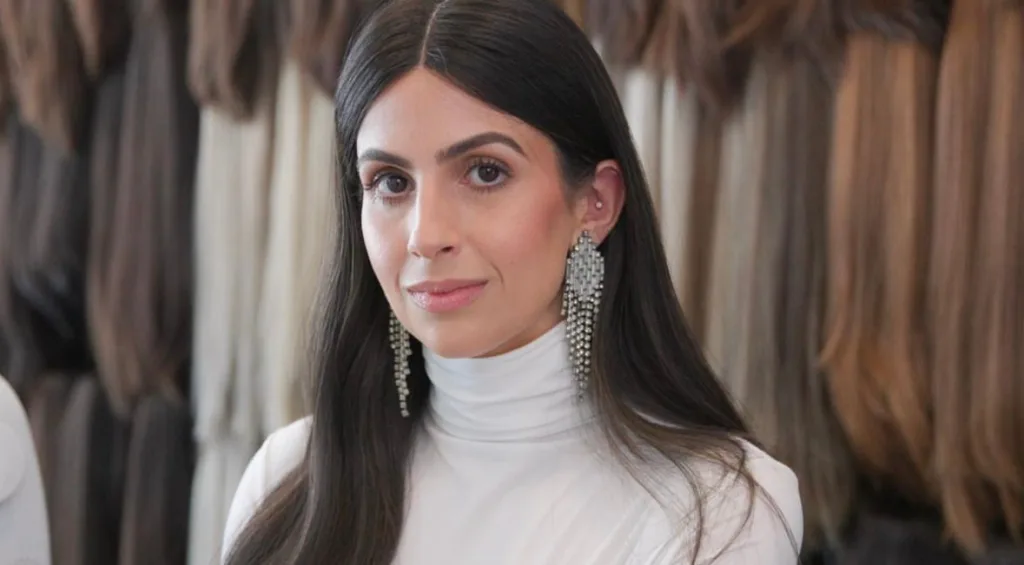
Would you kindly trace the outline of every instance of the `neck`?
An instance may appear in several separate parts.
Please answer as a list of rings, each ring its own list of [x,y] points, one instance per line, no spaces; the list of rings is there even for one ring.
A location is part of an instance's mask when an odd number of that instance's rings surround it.
[[[424,349],[426,369],[433,386],[431,400],[431,419],[441,431],[449,435],[475,441],[513,441],[537,439],[559,435],[577,428],[590,419],[591,412],[587,404],[577,402],[564,323],[560,323],[534,341],[506,353],[484,358],[462,359],[444,358]]]

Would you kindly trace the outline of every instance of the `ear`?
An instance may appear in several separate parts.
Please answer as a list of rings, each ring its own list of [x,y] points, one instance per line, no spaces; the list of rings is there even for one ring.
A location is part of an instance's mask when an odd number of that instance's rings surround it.
[[[594,175],[588,186],[584,188],[577,204],[577,213],[580,223],[580,230],[587,230],[597,244],[602,243],[617,222],[621,213],[625,198],[625,187],[621,168],[615,160],[605,160],[597,164]]]

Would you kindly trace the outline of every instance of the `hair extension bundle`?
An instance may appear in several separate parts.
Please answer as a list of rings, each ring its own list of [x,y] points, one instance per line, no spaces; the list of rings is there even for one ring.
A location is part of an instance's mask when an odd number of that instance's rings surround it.
[[[933,435],[928,374],[925,361],[923,305],[927,266],[927,242],[931,193],[932,124],[937,57],[930,46],[919,41],[887,38],[876,32],[857,32],[850,38],[837,98],[829,211],[829,309],[828,338],[822,353],[836,410],[857,459],[867,476],[892,486],[913,502],[926,500]]]
[[[185,562],[187,556],[189,505],[191,498],[191,483],[195,460],[191,423],[187,404],[180,405],[155,395],[140,400],[133,416],[126,462],[126,473],[118,564],[123,565],[179,565]]]
[[[43,368],[43,356],[39,349],[39,327],[26,303],[21,298],[14,280],[20,275],[27,254],[25,242],[30,238],[31,223],[24,215],[25,202],[36,192],[35,182],[41,162],[42,147],[37,138],[13,116],[8,116],[5,124],[6,134],[2,143],[0,178],[0,334],[6,353],[2,370],[14,389],[21,392],[32,376]]]
[[[790,466],[799,477],[805,516],[805,548],[812,551],[827,541],[836,541],[850,509],[855,483],[848,450],[837,423],[817,357],[823,336],[826,279],[825,218],[833,94],[825,69],[811,56],[785,56],[778,52],[764,55],[767,78],[759,87],[767,92],[748,94],[766,97],[767,125],[761,145],[764,151],[755,237],[749,320],[749,348],[741,386],[753,426],[772,453]]]
[[[110,183],[93,224],[90,287],[90,315],[99,373],[117,414],[128,414],[136,398],[158,390],[168,397],[180,399],[186,392],[191,343],[193,186],[199,112],[189,96],[185,80],[187,13],[159,2],[140,5],[133,24],[134,33],[125,71],[123,112],[118,144],[116,178],[93,180]],[[108,147],[108,162],[115,158]]]
[[[19,109],[25,123],[40,132],[44,139],[65,151],[75,150],[81,141],[86,119],[88,87],[83,57],[66,0],[1,0],[0,5],[0,29],[7,57],[7,65]]]
[[[130,21],[129,0],[66,0],[70,7],[70,11],[81,48],[85,69],[91,79],[98,80],[106,69],[120,62],[124,55],[130,36]]]
[[[50,491],[56,512],[51,515],[54,562],[69,565],[94,565],[116,563],[119,543],[122,492],[124,476],[124,463],[127,447],[127,428],[114,416],[96,379],[85,375],[74,384],[61,424],[54,488]]]
[[[86,327],[84,275],[88,249],[86,244],[89,224],[89,196],[85,163],[76,155],[67,155],[48,146],[44,152],[36,190],[31,196],[36,206],[30,238],[22,241],[27,247],[26,268],[16,280],[22,299],[34,309],[53,334],[44,345],[47,365],[56,370],[74,371],[86,369],[89,364],[88,335]]]
[[[348,43],[358,24],[365,14],[369,14],[381,0],[292,0],[290,13],[289,50],[304,70],[310,74],[325,93],[333,96],[340,73]]]
[[[607,64],[626,66],[636,65],[642,61],[656,23],[662,10],[662,6],[673,0],[588,0],[584,9],[585,13],[584,28],[588,33],[601,47],[602,56]]]
[[[265,75],[275,76],[279,56],[274,48],[276,29],[274,23],[275,3],[271,0],[193,0],[190,10],[190,39],[188,59],[188,84],[191,92],[201,104],[215,106],[237,119],[246,119],[252,116],[258,100],[266,94],[266,86],[273,84]]]
[[[995,35],[992,1],[957,0],[954,4],[938,73],[933,210],[927,300],[930,363],[936,439],[932,473],[949,533],[961,546],[972,552],[980,551],[998,514],[998,500],[973,457],[971,411],[986,383],[985,367],[971,366],[971,333],[986,330],[972,326],[971,312],[981,305],[976,275],[981,253],[995,253],[999,250],[982,250],[978,242],[979,211],[984,175],[992,84],[1003,78],[991,75],[992,53]],[[1002,401],[986,410],[1000,410],[1004,405]]]
[[[736,14],[735,5],[712,0],[660,0],[652,17],[651,29],[644,41],[641,58],[646,65],[668,75],[675,76],[680,82],[696,89],[701,99],[701,105],[710,113],[720,117],[725,115],[725,111],[739,103],[749,69],[754,46],[748,43],[725,45],[726,35]]]
[[[971,370],[959,377],[969,383],[969,413],[965,415],[969,436],[970,458],[982,477],[990,484],[998,500],[999,515],[996,520],[1016,543],[1024,543],[1024,373],[1024,355],[1021,351],[1024,340],[1024,213],[1024,133],[1024,69],[1021,56],[1024,51],[1024,14],[1015,6],[992,8],[991,68],[989,108],[984,138],[977,140],[986,149],[981,166],[982,182],[972,188],[979,192],[977,235],[971,292],[977,297],[969,322],[967,366]]]
[[[770,70],[763,55],[753,61],[748,86],[740,103],[726,121],[723,131],[719,195],[714,223],[713,254],[705,345],[709,358],[735,398],[744,403],[748,395],[746,388],[747,360],[751,336],[750,327],[754,254],[761,192],[755,188],[762,182],[767,163],[766,155],[770,140],[776,136],[772,127],[778,127],[768,108],[773,101],[768,90]]]
[[[696,338],[703,343],[708,309],[707,303],[714,232],[715,209],[717,205],[719,178],[719,160],[723,126],[722,118],[701,104],[694,88],[680,89],[676,80],[672,77],[665,79],[662,94],[660,180],[659,212],[662,236],[676,293]]]
[[[64,155],[55,149],[45,147],[35,134],[12,119],[6,143],[6,157],[12,161],[0,186],[0,208],[5,216],[0,246],[0,330],[9,352],[5,370],[15,388],[20,390],[37,375],[47,370],[76,372],[91,366],[84,312],[83,268],[86,251],[82,239],[88,220],[87,192],[83,187],[84,172],[76,157]]]
[[[55,519],[59,511],[58,502],[54,494],[57,488],[61,445],[59,440],[62,420],[68,403],[73,382],[69,375],[53,373],[40,376],[33,382],[26,395],[26,406],[44,485],[49,523],[52,533]],[[51,546],[54,540],[51,533]]]

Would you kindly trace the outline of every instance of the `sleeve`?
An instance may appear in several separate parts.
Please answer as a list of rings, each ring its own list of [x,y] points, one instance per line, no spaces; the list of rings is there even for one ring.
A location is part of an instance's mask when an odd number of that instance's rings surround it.
[[[748,521],[747,512],[751,499],[744,483],[737,481],[709,500],[705,522],[705,533],[696,563],[700,565],[794,565],[798,564],[803,532],[803,516],[798,481],[790,469],[766,455],[762,454],[749,460],[748,467],[754,479],[761,486],[761,492],[755,492]],[[693,549],[693,539],[685,536],[675,536],[657,549],[643,565],[677,565],[688,562]]]
[[[306,418],[289,425],[271,434],[252,458],[243,474],[231,503],[225,525],[223,542],[221,548],[221,563],[224,563],[238,537],[264,499],[288,473],[300,463],[305,452],[309,432],[310,420]]]
[[[51,561],[47,508],[42,477],[27,415],[17,396],[4,379],[0,376],[0,563],[37,563],[41,565],[49,565]]]

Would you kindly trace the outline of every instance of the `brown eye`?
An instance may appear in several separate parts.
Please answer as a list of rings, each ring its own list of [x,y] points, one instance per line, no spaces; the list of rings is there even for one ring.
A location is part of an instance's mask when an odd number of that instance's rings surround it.
[[[399,195],[406,191],[408,187],[408,179],[399,175],[391,174],[384,174],[377,177],[374,183],[374,188],[386,195]]]
[[[500,184],[506,180],[508,173],[499,165],[491,163],[480,163],[472,167],[469,173],[469,179],[472,184],[487,187],[491,187]]]

